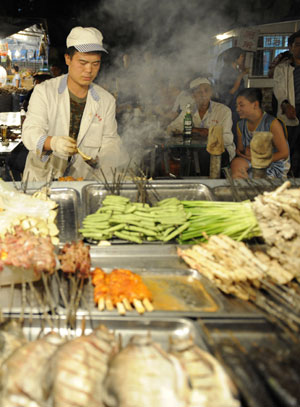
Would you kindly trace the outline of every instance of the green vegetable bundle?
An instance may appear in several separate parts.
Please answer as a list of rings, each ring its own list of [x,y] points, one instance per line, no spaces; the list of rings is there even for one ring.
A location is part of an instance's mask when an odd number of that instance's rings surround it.
[[[93,214],[87,215],[83,221],[83,227],[79,230],[84,237],[96,240],[108,240],[113,238],[117,238],[139,243],[146,241],[158,241],[167,242],[175,238],[188,228],[190,224],[188,220],[189,216],[188,212],[184,209],[184,205],[176,198],[169,198],[158,202],[156,206],[151,207],[147,204],[137,203],[132,203],[128,198],[114,195],[107,195],[103,201],[101,207]]]
[[[195,201],[181,201],[187,213],[190,215],[189,220],[190,226],[180,236],[178,240],[181,244],[198,243],[207,240],[207,237],[212,235],[223,234],[228,236],[235,240],[239,241],[259,236],[261,236],[261,233],[258,222],[252,210],[252,206],[250,201],[236,202]]]

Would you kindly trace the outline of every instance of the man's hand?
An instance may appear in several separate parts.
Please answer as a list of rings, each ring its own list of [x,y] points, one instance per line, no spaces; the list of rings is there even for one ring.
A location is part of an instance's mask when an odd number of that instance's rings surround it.
[[[287,116],[288,119],[296,119],[296,111],[295,107],[288,103],[284,103],[280,106],[282,106],[283,113]]]
[[[70,156],[70,155],[74,155],[77,151],[77,147],[76,142],[73,138],[65,136],[53,136],[51,139],[50,144],[51,150],[60,154]]]
[[[205,137],[207,137],[209,132],[209,129],[205,128],[199,128],[193,127],[192,132],[193,135],[199,135]]]

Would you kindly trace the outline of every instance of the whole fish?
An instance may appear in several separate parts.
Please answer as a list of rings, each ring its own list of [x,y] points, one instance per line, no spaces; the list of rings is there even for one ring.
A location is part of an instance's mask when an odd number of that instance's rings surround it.
[[[3,387],[1,407],[40,407],[45,405],[45,401],[48,397],[45,378],[49,368],[49,360],[58,347],[64,342],[63,338],[55,332],[50,332],[40,339],[28,343],[15,350],[15,352],[7,359],[3,363],[1,368],[2,382]]]
[[[16,320],[11,319],[6,321],[0,325],[0,367],[4,360],[5,360],[13,353],[15,349],[27,343],[27,341],[24,335],[21,323]]]
[[[107,330],[104,326],[100,326],[87,336],[82,336],[68,342],[58,349],[52,360],[50,380],[52,380],[51,389],[51,398],[53,407],[68,407],[72,406],[81,407],[102,407],[102,386],[104,378],[107,372],[109,358],[116,350],[116,345],[114,339],[114,335]]]
[[[191,337],[187,338],[176,337],[171,339],[170,353],[177,357],[183,364],[188,374],[189,381],[191,385],[192,389],[189,400],[189,407],[240,407],[239,401],[233,397],[233,392],[236,392],[232,382],[219,362],[211,355],[196,345]]]
[[[114,356],[109,366],[109,370],[104,385],[105,389],[104,394],[104,402],[106,407],[187,407],[188,396],[189,388],[186,374],[178,359],[173,356],[168,354],[157,344],[153,342],[149,336],[133,336],[127,346]]]

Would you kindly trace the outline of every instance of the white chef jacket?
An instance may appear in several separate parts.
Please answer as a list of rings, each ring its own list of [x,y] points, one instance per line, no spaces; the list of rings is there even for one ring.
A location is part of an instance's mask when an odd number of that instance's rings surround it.
[[[274,80],[273,91],[276,98],[278,102],[278,106],[277,117],[281,119],[287,126],[296,126],[300,123],[298,119],[288,119],[286,115],[282,113],[281,105],[284,100],[288,100],[291,105],[295,107],[295,98],[294,81],[294,77],[293,72],[295,68],[291,64],[289,60],[284,62],[280,63],[275,67],[274,74]]]
[[[47,136],[69,136],[70,114],[70,98],[67,85],[68,74],[45,81],[40,84],[36,85],[30,99],[27,115],[23,125],[22,138],[24,144],[29,151],[25,167],[24,178],[30,181],[44,181],[48,179],[51,171],[51,159],[52,151],[43,151],[43,146]],[[115,116],[115,99],[111,94],[96,84],[90,84],[85,107],[81,121],[77,144],[81,151],[94,158],[98,156],[101,167],[108,178],[112,173],[111,169],[126,165],[129,157],[122,147],[121,140],[117,133],[117,124]],[[78,153],[72,157],[67,174],[75,178],[94,179],[95,174]],[[61,176],[58,171],[54,177]]]
[[[232,114],[230,109],[226,106],[218,102],[210,101],[209,107],[204,116],[203,119],[201,119],[198,111],[196,105],[192,113],[193,123],[193,127],[202,128],[206,128],[208,129],[213,126],[218,125],[222,126],[223,132],[224,146],[228,152],[230,161],[234,158],[236,149],[235,145],[233,141],[232,124]],[[183,125],[185,113],[185,109],[173,122],[171,122],[167,128],[167,132],[170,134],[173,132],[178,131],[183,132]]]

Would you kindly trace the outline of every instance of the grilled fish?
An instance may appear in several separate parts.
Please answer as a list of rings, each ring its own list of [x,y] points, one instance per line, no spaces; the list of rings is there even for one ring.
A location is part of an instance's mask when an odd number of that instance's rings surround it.
[[[107,407],[164,407],[168,406],[177,407],[187,407],[188,393],[188,386],[187,377],[178,359],[168,354],[157,344],[153,342],[149,336],[133,336],[127,346],[114,356],[110,364],[108,374],[105,380],[104,402]]]
[[[28,343],[15,350],[15,351],[2,365],[1,369],[3,390],[2,395],[2,402],[0,403],[2,407],[40,407],[45,405],[45,401],[48,397],[47,390],[45,386],[49,363],[51,357],[55,351],[65,340],[56,333],[50,332],[40,339]]]
[[[58,349],[52,360],[51,376],[52,380],[51,392],[52,403],[53,407],[68,407],[72,406],[81,407],[102,407],[102,383],[107,372],[108,360],[112,353],[116,351],[114,339],[114,335],[107,330],[104,326],[100,326],[89,335],[79,337],[68,342]]]
[[[215,358],[207,352],[199,348],[194,342],[192,338],[171,338],[170,353],[177,357],[183,364],[187,372],[192,389],[189,400],[189,407],[239,407],[240,403],[234,398],[232,393],[235,389],[231,381],[225,372],[223,368]]]
[[[14,350],[23,345],[27,342],[27,341],[23,333],[22,326],[18,321],[14,320],[8,320],[0,325],[0,367],[4,360],[5,360],[12,354]]]

